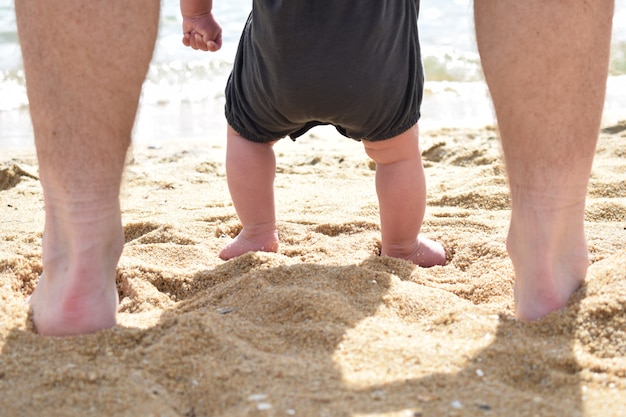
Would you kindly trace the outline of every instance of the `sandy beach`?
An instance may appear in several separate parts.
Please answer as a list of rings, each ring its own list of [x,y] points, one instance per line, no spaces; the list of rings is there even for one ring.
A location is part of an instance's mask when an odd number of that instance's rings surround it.
[[[524,324],[513,318],[513,271],[505,247],[509,215],[508,189],[495,128],[434,130],[423,133],[421,139],[429,192],[423,235],[443,242],[449,256],[447,265],[424,270],[404,261],[379,256],[378,209],[374,186],[374,167],[360,144],[320,128],[293,143],[287,139],[276,145],[277,163],[276,191],[281,247],[278,254],[252,253],[224,262],[217,257],[218,252],[240,229],[227,189],[224,168],[225,140],[217,134],[203,142],[179,140],[151,146],[136,143],[129,154],[122,195],[126,244],[117,273],[120,307],[116,328],[78,337],[48,338],[35,335],[24,300],[33,290],[42,271],[41,248],[44,209],[36,158],[33,149],[1,150],[0,167],[0,416],[185,416],[387,416],[410,417],[473,416],[516,417],[617,417],[626,415],[626,122],[602,130],[589,189],[586,222],[592,263],[586,282],[566,308],[536,323]]]

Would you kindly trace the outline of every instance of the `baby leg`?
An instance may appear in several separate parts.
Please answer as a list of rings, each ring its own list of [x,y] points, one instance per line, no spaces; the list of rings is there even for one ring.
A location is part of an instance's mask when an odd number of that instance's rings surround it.
[[[383,141],[363,141],[366,152],[376,163],[376,188],[379,202],[382,240],[382,255],[395,257],[409,260],[419,266],[426,267],[445,264],[446,260],[445,251],[441,244],[419,236],[426,205],[426,185],[419,144],[419,131],[417,125],[399,135]]]
[[[272,146],[276,142],[266,143],[256,143],[242,137],[232,127],[228,126],[227,137],[226,170],[228,186],[235,209],[243,227],[238,236],[221,250],[219,257],[225,260],[253,251],[277,252],[279,244],[276,221],[273,184],[276,166],[275,157]]]

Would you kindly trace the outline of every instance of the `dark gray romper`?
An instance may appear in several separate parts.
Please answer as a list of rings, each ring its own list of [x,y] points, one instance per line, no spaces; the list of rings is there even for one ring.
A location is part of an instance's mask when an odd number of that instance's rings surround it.
[[[417,25],[419,0],[253,0],[253,9],[244,28],[231,74],[226,87],[226,119],[235,131],[247,139],[258,142],[269,142],[288,136],[294,139],[316,125],[331,124],[343,135],[358,140],[382,140],[399,135],[418,122],[423,86],[423,79]]]

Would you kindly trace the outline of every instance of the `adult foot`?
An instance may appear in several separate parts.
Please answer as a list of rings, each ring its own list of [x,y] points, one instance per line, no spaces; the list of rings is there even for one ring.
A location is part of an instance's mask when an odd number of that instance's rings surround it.
[[[584,202],[557,210],[538,209],[527,206],[521,210],[513,210],[507,242],[507,249],[515,271],[514,295],[516,316],[523,321],[533,321],[541,318],[552,312],[565,307],[572,294],[583,284],[589,263],[588,249],[584,231]]]
[[[39,334],[50,336],[67,336],[88,333],[115,326],[118,303],[118,295],[116,287],[116,267],[123,248],[124,238],[120,217],[119,207],[101,208],[94,212],[85,209],[72,216],[57,216],[55,210],[49,206],[46,213],[47,217],[43,241],[43,259],[44,273],[28,302],[32,306],[34,326]]]
[[[36,288],[28,301],[33,311],[33,322],[38,333],[45,336],[69,336],[90,333],[115,326],[118,303],[118,296],[114,277],[107,279],[92,280],[86,279],[79,283],[70,284],[67,280],[49,280],[46,276],[42,275]]]

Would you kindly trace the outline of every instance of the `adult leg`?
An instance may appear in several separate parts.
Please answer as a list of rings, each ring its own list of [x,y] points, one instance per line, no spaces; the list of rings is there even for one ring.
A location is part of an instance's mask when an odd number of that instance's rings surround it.
[[[30,300],[35,326],[41,334],[58,336],[85,333],[114,326],[118,299],[115,283],[116,266],[120,256],[124,240],[121,222],[119,195],[121,178],[142,84],[151,58],[158,26],[159,2],[154,0],[91,2],[72,0],[45,2],[34,0],[17,0],[15,4],[40,172],[45,204],[45,229],[43,239],[43,256],[44,274]]]
[[[243,227],[239,235],[220,252],[219,257],[225,260],[253,251],[277,252],[279,244],[276,221],[273,184],[275,175],[276,164],[273,146],[275,142],[267,143],[258,143],[250,141],[240,136],[232,127],[228,126],[227,137],[226,171],[229,190],[237,213]]]
[[[438,243],[420,236],[419,232],[422,224],[426,206],[426,185],[419,144],[419,134],[418,125],[395,137],[382,141],[371,142],[363,141],[366,152],[376,163],[376,187],[379,203],[382,243],[382,255],[410,260],[417,265],[425,267],[445,264],[446,258],[444,248]]]
[[[497,117],[511,192],[512,212],[507,246],[515,271],[515,291],[516,313],[521,320],[534,320],[565,306],[569,298],[584,280],[588,264],[588,251],[584,231],[585,197],[598,135],[605,93],[614,0],[583,1],[579,0],[548,1],[540,0],[474,0],[477,40],[485,75],[492,97]]]

